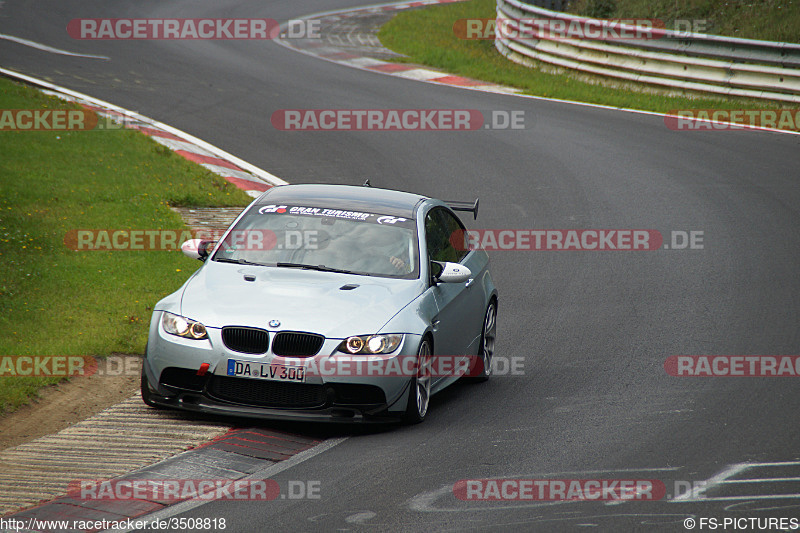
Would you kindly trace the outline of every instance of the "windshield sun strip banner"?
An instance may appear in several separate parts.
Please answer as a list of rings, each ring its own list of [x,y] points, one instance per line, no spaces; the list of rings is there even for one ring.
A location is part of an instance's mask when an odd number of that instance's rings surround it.
[[[259,214],[276,214],[280,215],[285,214],[298,216],[319,217],[333,219],[358,221],[382,225],[388,225],[409,228],[414,228],[414,219],[362,211],[295,205],[288,205],[270,204],[254,207]]]

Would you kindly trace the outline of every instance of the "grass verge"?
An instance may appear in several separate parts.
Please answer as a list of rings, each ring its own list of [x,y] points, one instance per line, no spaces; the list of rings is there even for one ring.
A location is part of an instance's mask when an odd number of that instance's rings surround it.
[[[251,199],[236,187],[200,166],[186,161],[142,134],[128,129],[97,131],[0,131],[0,357],[24,355],[82,355],[103,356],[114,352],[143,353],[153,304],[165,295],[177,289],[200,264],[175,251],[73,251],[63,244],[66,233],[76,229],[184,229],[181,217],[169,209],[169,205],[198,206],[245,206]],[[0,76],[0,109],[63,109],[76,107]],[[39,389],[62,379],[53,377],[10,376],[7,366],[5,376],[0,378],[0,414],[8,413],[33,398]]]
[[[576,74],[556,74],[522,66],[508,60],[497,51],[492,40],[467,40],[458,38],[453,31],[453,25],[460,18],[492,18],[496,17],[494,0],[471,0],[466,2],[440,5],[401,12],[381,28],[378,36],[385,47],[409,57],[399,60],[440,68],[455,74],[519,88],[528,94],[560,99],[659,112],[668,112],[680,109],[757,109],[786,107],[777,102],[727,97],[723,99],[705,95],[675,96],[655,93],[641,84],[638,90],[627,90],[600,84],[600,78],[591,78],[591,83],[584,80],[584,76]],[[618,87],[620,81],[604,80]]]
[[[568,11],[579,15],[603,18],[645,18],[658,19],[665,22],[666,28],[675,29],[675,21],[691,21],[691,26],[705,33],[753,39],[796,43],[800,42],[800,3],[796,0],[767,0],[756,2],[736,0],[574,0],[569,3]]]

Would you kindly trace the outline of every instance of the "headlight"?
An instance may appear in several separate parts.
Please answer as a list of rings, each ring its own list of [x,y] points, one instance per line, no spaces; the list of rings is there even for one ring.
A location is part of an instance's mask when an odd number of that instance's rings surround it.
[[[184,317],[167,312],[164,312],[162,316],[162,326],[165,331],[170,334],[186,338],[195,339],[199,340],[208,338],[207,332],[205,327],[202,323],[188,319]]]
[[[383,354],[390,353],[396,350],[402,342],[403,334],[381,334],[379,335],[353,336],[346,339],[338,346],[338,351],[350,354]]]

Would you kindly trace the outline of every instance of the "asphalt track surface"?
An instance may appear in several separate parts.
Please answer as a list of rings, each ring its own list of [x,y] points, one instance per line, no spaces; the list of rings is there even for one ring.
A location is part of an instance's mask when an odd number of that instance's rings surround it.
[[[347,440],[275,476],[282,486],[289,480],[319,481],[320,499],[207,503],[181,516],[227,518],[227,531],[275,530],[438,531],[483,530],[599,530],[684,531],[683,518],[800,517],[800,499],[761,497],[800,493],[797,465],[755,466],[738,477],[787,480],[736,485],[742,499],[618,503],[462,502],[453,497],[452,485],[459,480],[482,478],[589,478],[660,479],[671,497],[676,483],[709,480],[732,464],[800,461],[798,378],[681,378],[668,376],[662,365],[670,355],[800,355],[800,211],[800,137],[763,132],[671,132],[660,117],[484,93],[399,79],[328,63],[265,41],[75,41],[65,33],[67,21],[82,17],[268,17],[281,21],[319,11],[363,5],[363,0],[319,2],[209,1],[153,1],[19,0],[0,4],[0,32],[78,53],[109,56],[109,61],[58,55],[0,39],[0,65],[121,105],[191,133],[293,183],[315,182],[361,184],[367,176],[376,185],[452,199],[482,198],[478,228],[642,228],[704,232],[704,249],[639,252],[498,251],[491,254],[500,300],[498,355],[524,359],[524,375],[497,376],[486,384],[454,386],[433,398],[428,418],[422,425],[371,430],[288,427]],[[269,124],[275,110],[323,108],[524,110],[525,130],[453,132],[282,132]]]

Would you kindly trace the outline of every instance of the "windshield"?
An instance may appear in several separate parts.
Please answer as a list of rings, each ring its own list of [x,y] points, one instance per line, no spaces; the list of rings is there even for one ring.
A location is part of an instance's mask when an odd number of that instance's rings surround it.
[[[407,279],[417,279],[419,268],[416,224],[410,219],[371,213],[317,207],[272,205],[268,206],[254,206],[238,222],[225,238],[213,257],[212,261],[262,265],[284,268],[308,269]]]

